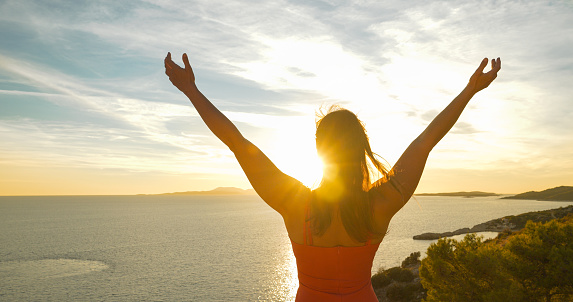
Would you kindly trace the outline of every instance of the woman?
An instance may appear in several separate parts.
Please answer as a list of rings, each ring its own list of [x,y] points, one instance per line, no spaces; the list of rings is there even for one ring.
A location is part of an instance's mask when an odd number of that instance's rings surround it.
[[[430,151],[452,127],[473,95],[488,86],[496,77],[501,67],[500,58],[491,61],[491,71],[483,73],[488,61],[485,57],[470,79],[466,87],[429,125],[409,146],[391,170],[387,172],[372,153],[363,125],[351,111],[338,109],[332,110],[317,123],[316,140],[317,151],[324,161],[324,175],[320,186],[312,191],[297,180],[283,173],[254,145],[243,137],[235,125],[220,112],[196,87],[194,75],[186,54],[183,54],[184,69],[174,63],[169,52],[165,60],[166,73],[173,84],[188,97],[208,127],[234,154],[256,192],[270,206],[282,215],[297,261],[299,284],[296,301],[378,301],[370,282],[372,262],[377,249],[384,237],[391,219],[411,197],[417,186]],[[367,156],[376,170],[382,174],[381,178],[371,184]]]

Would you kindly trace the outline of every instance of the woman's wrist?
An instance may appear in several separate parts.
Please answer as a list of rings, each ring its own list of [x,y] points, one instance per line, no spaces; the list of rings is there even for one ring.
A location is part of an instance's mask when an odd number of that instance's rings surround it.
[[[470,84],[469,82],[463,90],[462,90],[461,94],[464,94],[469,96],[470,98],[474,96],[478,91],[476,91],[475,86]]]
[[[196,83],[191,83],[191,84],[184,88],[182,91],[185,95],[189,97],[190,96],[198,92],[200,92],[195,84]]]

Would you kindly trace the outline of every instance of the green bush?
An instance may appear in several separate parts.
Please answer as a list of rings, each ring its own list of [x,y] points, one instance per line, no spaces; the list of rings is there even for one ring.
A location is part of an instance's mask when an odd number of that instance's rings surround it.
[[[398,267],[394,267],[385,271],[385,274],[393,280],[399,282],[408,282],[412,281],[415,277],[414,275],[410,270]]]
[[[391,278],[387,276],[383,270],[379,270],[378,272],[371,277],[371,280],[373,288],[380,288],[384,287],[388,285],[392,282]]]
[[[401,267],[404,268],[408,266],[420,263],[420,258],[421,254],[418,250],[418,252],[411,253],[401,264]]]
[[[421,294],[423,293],[423,288],[420,283],[416,283],[412,284],[413,283],[405,284],[393,283],[387,288],[386,295],[391,301],[411,301],[417,298]]]
[[[463,240],[441,239],[427,249],[427,256],[421,263],[420,272],[422,284],[428,291],[427,301],[573,301],[573,260],[573,224],[573,220],[570,216],[557,220],[553,220],[544,224],[528,222],[523,230],[515,233],[502,235],[500,239],[485,242],[474,234],[467,235]]]

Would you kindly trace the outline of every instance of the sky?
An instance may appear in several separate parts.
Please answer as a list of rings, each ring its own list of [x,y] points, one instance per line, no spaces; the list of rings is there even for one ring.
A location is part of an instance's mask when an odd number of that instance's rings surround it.
[[[84,195],[147,194],[210,189],[226,186],[251,188],[232,153],[210,133],[184,95],[172,86],[164,73],[163,60],[168,51],[179,64],[184,51],[189,55],[199,89],[237,125],[242,134],[266,153],[281,170],[311,186],[321,177],[314,142],[316,112],[336,103],[355,112],[365,125],[373,148],[391,167],[409,144],[463,88],[483,57],[502,58],[502,69],[492,85],[474,97],[450,133],[432,150],[417,192],[484,191],[502,193],[517,193],[573,184],[573,1],[334,1],[252,1],[208,0],[186,1],[159,0],[139,1],[50,1],[0,0],[0,195]]]

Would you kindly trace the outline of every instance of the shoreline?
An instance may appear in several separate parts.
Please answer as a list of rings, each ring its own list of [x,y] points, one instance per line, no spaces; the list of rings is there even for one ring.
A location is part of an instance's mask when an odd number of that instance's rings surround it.
[[[570,206],[542,211],[529,212],[518,215],[511,215],[481,223],[469,228],[468,227],[459,229],[454,231],[438,233],[428,232],[413,236],[413,240],[435,240],[440,238],[472,233],[487,232],[500,232],[509,231],[514,232],[522,229],[528,221],[539,222],[546,222],[553,219],[561,218],[572,212],[573,214],[573,205],[568,205]]]

